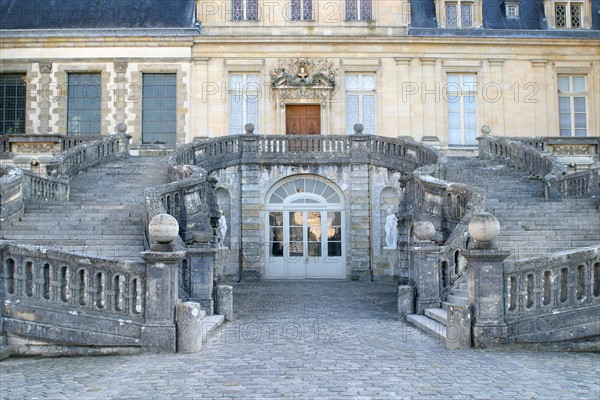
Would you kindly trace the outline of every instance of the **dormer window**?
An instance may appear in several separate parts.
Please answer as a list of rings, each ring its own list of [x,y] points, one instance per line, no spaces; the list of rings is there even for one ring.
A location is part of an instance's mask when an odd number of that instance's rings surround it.
[[[574,1],[562,0],[545,0],[545,6],[546,18],[549,28],[560,29],[591,29],[591,2],[588,0],[578,0]]]
[[[519,2],[510,2],[510,1],[504,3],[505,9],[505,14],[507,18],[512,19],[518,19],[519,17],[520,12],[519,7]]]
[[[436,12],[439,26],[442,28],[458,29],[463,28],[476,28],[481,26],[481,0],[436,0]]]

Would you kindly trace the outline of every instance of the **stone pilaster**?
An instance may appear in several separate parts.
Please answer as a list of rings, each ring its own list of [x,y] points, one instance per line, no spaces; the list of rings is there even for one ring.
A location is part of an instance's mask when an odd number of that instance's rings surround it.
[[[437,117],[436,119],[437,110],[440,109],[439,105],[442,97],[440,92],[441,87],[437,82],[435,71],[436,62],[436,58],[422,58],[421,61],[423,82],[420,89],[421,99],[420,99],[423,105],[423,136],[437,136],[436,123]]]
[[[529,133],[535,136],[547,136],[549,131],[548,128],[548,118],[549,116],[547,106],[546,97],[547,77],[546,72],[548,61],[546,60],[532,60],[532,64],[534,81],[532,84],[526,83],[524,86],[520,88],[523,92],[519,97],[519,102],[529,103],[533,103],[535,127],[535,132]]]
[[[403,57],[401,58],[395,58],[397,69],[397,93],[399,93],[398,104],[398,126],[399,128],[398,135],[411,135],[411,100],[414,100],[414,92],[418,90],[418,84],[411,81],[410,67],[411,59]]]
[[[504,91],[503,74],[503,59],[489,59],[490,77],[483,95],[483,99],[486,109],[485,108],[486,114],[485,123],[491,126],[496,135],[501,136],[506,136],[504,119],[505,115],[505,109],[504,105],[506,94]]]
[[[37,98],[39,99],[39,122],[40,124],[38,133],[43,134],[47,134],[51,133],[50,126],[50,102],[52,98],[51,95],[51,82],[52,62],[40,62],[39,65],[40,74],[39,85],[39,90]]]
[[[263,230],[263,223],[260,217],[260,172],[258,166],[258,160],[256,148],[258,137],[252,134],[243,135],[243,152],[240,166],[239,167],[241,202],[241,230],[242,280],[249,281],[253,281],[262,279],[262,269],[264,265]]]
[[[213,289],[214,259],[216,251],[210,244],[197,244],[188,247],[187,252],[188,265],[190,269],[190,301],[200,303],[210,316],[214,313]]]
[[[115,73],[114,80],[114,90],[115,94],[114,99],[116,112],[115,117],[115,121],[120,122],[126,121],[126,103],[128,91],[128,84],[126,76],[128,65],[127,61],[123,60],[116,60],[114,63],[114,69]]]
[[[371,277],[371,258],[370,254],[371,244],[371,231],[370,226],[371,210],[370,181],[369,177],[370,171],[367,148],[366,147],[369,137],[360,133],[355,133],[353,144],[351,172],[350,193],[350,204],[351,210],[349,235],[350,252],[349,257],[352,280],[369,280]]]
[[[503,270],[503,262],[511,253],[489,248],[487,249],[474,249],[460,252],[467,260],[467,267],[469,291],[469,302],[472,306],[472,327],[473,343],[475,347],[483,347],[504,342],[507,335],[507,328],[504,321]]]
[[[429,241],[417,243],[409,249],[413,267],[413,276],[416,292],[416,302],[415,306],[417,314],[423,314],[425,309],[430,308],[439,308],[441,303],[440,296],[440,287],[439,264],[442,252],[442,248],[434,244],[436,243]]]
[[[145,310],[146,321],[142,329],[142,346],[147,350],[153,352],[176,352],[175,308],[177,303],[178,293],[178,263],[185,255],[184,251],[169,252],[155,251],[145,251],[140,254],[146,263],[146,287]]]

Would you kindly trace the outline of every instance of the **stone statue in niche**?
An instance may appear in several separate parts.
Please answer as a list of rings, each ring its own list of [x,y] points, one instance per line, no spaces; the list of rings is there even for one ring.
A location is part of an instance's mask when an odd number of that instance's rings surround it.
[[[221,249],[226,249],[225,244],[224,246],[225,239],[227,232],[228,229],[226,217],[224,215],[223,210],[220,210],[220,217],[218,223],[217,235],[218,237],[218,248]]]
[[[397,231],[398,219],[392,211],[392,209],[390,206],[387,211],[388,214],[386,218],[385,229],[385,244],[384,249],[397,249]]]

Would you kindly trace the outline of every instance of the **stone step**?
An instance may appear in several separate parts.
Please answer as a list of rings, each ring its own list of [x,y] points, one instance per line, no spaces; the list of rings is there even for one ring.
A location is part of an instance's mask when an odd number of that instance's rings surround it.
[[[451,294],[454,296],[465,299],[468,299],[468,288],[463,289],[457,288],[453,288]]]
[[[447,325],[447,310],[442,308],[434,308],[430,309],[426,309],[424,310],[425,316],[426,316],[440,323],[445,326]]]
[[[406,320],[411,323],[418,328],[427,333],[431,334],[437,338],[445,340],[446,336],[446,327],[442,324],[428,317],[423,315],[413,314],[406,315]]]
[[[468,297],[463,297],[451,294],[447,296],[447,303],[463,305],[468,305]]]

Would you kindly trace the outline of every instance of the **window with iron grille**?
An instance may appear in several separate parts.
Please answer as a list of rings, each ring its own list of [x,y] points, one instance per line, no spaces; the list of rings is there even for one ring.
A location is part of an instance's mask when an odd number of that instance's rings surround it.
[[[575,29],[582,28],[582,14],[583,4],[578,2],[563,2],[555,4],[555,27],[557,28],[570,29],[568,28]]]
[[[312,0],[291,0],[291,19],[296,21],[303,20],[308,21],[313,20],[313,11],[312,7],[313,7]]]
[[[346,20],[351,21],[357,20],[361,20],[368,21],[373,20],[372,7],[372,0],[346,0]]]
[[[237,21],[255,21],[259,19],[258,15],[259,13],[258,0],[232,0],[232,20]]]
[[[446,28],[473,28],[473,2],[459,1],[455,2],[445,2],[445,24]]]
[[[67,114],[67,134],[72,135],[101,135],[101,100],[102,96],[101,83],[101,77],[99,73],[68,73]]]
[[[25,115],[26,93],[26,74],[0,74],[0,135],[20,133],[25,133]]]

